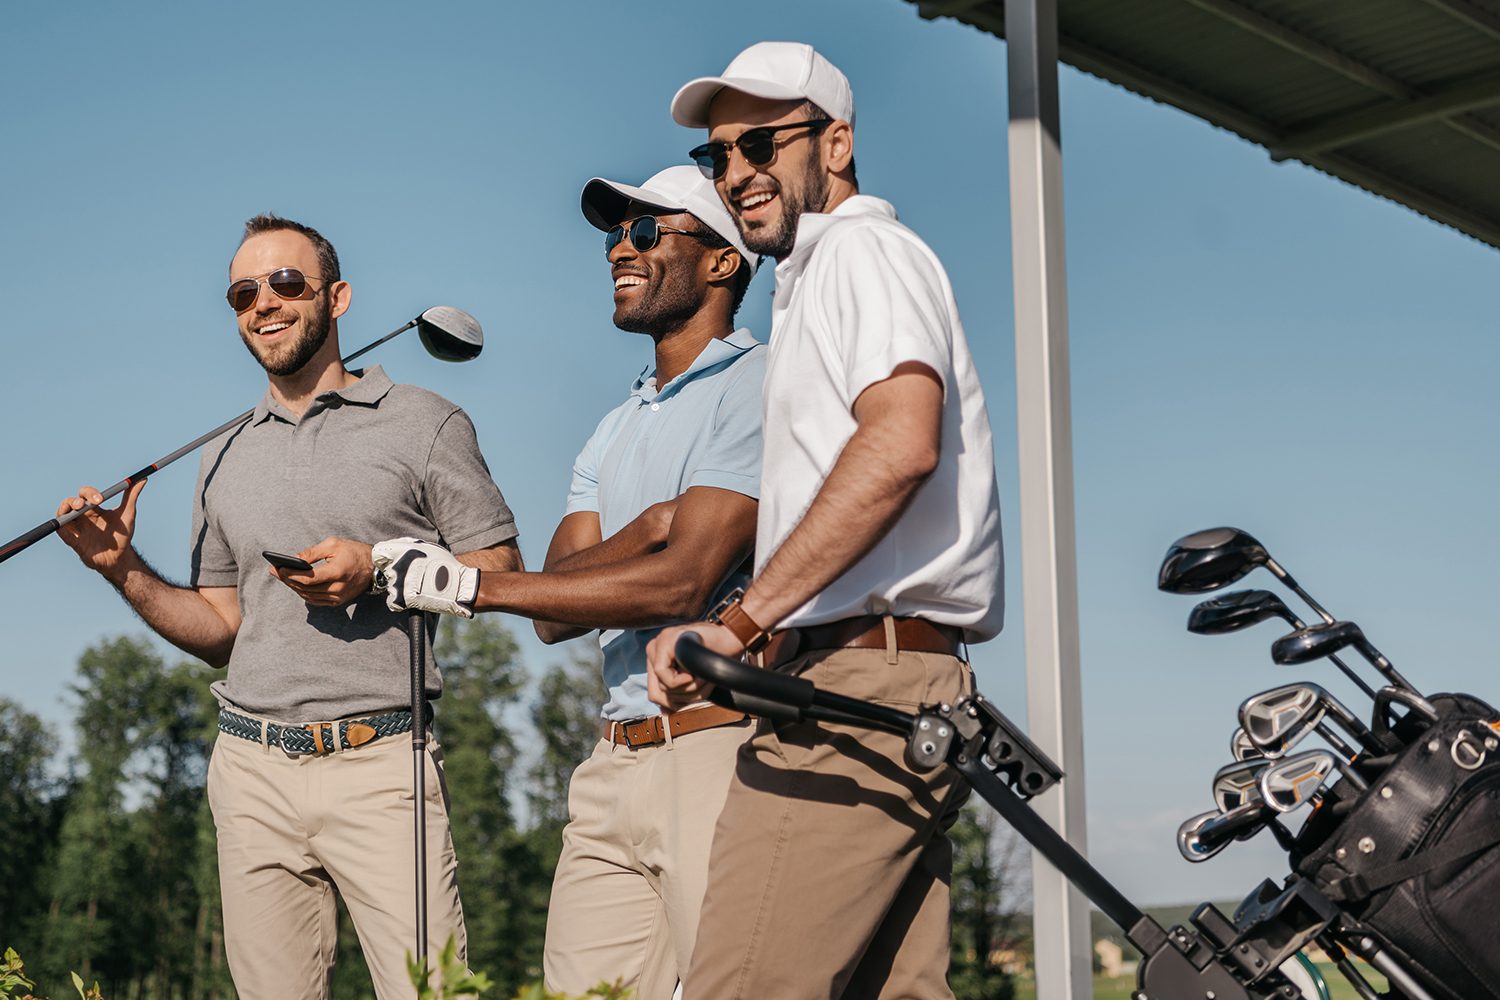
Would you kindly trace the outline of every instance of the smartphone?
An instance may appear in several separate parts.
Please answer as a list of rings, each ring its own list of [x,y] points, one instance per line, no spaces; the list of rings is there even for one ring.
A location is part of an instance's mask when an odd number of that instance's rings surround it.
[[[313,569],[313,565],[305,560],[298,557],[268,550],[264,550],[262,555],[270,564],[279,568],[298,571],[309,571]]]

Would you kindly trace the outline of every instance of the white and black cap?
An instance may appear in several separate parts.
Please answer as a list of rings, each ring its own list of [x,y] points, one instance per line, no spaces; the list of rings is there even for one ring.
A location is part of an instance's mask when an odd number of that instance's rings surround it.
[[[587,182],[581,193],[581,207],[586,220],[597,229],[608,231],[622,222],[631,204],[635,203],[652,211],[670,214],[684,212],[692,214],[699,222],[734,246],[753,273],[759,258],[748,250],[736,225],[725,208],[713,184],[696,166],[677,165],[658,172],[638,187],[596,177]]]

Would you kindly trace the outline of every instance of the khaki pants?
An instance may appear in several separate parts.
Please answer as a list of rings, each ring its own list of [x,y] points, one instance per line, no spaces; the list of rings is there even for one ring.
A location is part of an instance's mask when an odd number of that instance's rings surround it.
[[[718,821],[697,944],[684,985],[684,1000],[877,1000],[952,1000],[946,978],[950,943],[949,908],[952,850],[947,834],[969,789],[949,766],[920,776],[903,765],[904,737],[828,723],[773,724],[763,719],[740,753],[733,783]],[[812,679],[820,688],[912,711],[918,703],[951,702],[973,690],[969,666],[948,655],[858,649],[809,654],[781,669]]]
[[[714,828],[733,773],[737,751],[752,731],[749,720],[680,736],[671,743],[633,749],[600,739],[589,759],[575,770],[569,786],[569,813],[549,904],[544,954],[546,988],[580,995],[599,983],[620,980],[635,990],[632,1000],[668,1000],[692,955]]]
[[[215,744],[208,775],[208,796],[216,825],[227,956],[240,1000],[327,1000],[336,944],[335,890],[342,896],[351,915],[379,1000],[414,996],[404,957],[414,949],[415,927],[412,749],[409,735],[386,737],[361,747],[328,755],[290,757],[281,750],[221,734]],[[460,956],[466,955],[466,939],[448,818],[440,748],[429,740],[426,783],[429,954],[434,962],[450,934],[456,935]]]

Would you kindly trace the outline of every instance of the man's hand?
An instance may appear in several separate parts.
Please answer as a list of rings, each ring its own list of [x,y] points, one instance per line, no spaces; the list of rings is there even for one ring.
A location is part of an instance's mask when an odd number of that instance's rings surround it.
[[[268,571],[294,591],[309,605],[342,606],[371,591],[373,571],[371,546],[357,541],[331,537],[295,554],[314,565],[312,570],[300,571],[270,566]]]
[[[713,688],[712,684],[703,681],[678,666],[675,659],[675,649],[678,638],[685,632],[696,632],[708,649],[729,657],[739,657],[744,651],[744,646],[725,626],[705,622],[699,623],[670,627],[658,634],[648,646],[648,697],[665,711],[676,711],[706,699]]]
[[[383,584],[387,594],[387,606],[394,611],[418,610],[451,614],[466,618],[473,618],[472,607],[478,586],[480,570],[461,564],[451,553],[439,546],[413,538],[399,538],[377,543],[372,550],[372,565],[377,581]]]
[[[56,534],[77,553],[83,563],[120,586],[130,561],[131,545],[136,519],[137,500],[146,483],[144,478],[131,484],[120,504],[114,509],[95,509],[60,527]],[[101,503],[104,499],[98,490],[90,486],[83,486],[76,496],[65,499],[60,503],[56,516],[61,517],[88,505]]]

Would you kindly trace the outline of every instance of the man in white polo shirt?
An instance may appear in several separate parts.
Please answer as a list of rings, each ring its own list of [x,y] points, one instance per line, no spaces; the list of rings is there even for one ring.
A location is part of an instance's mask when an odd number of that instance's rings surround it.
[[[681,125],[708,129],[708,141],[691,152],[734,216],[749,249],[778,260],[764,403],[764,449],[754,582],[710,622],[665,630],[648,649],[652,699],[670,710],[702,700],[707,688],[674,665],[673,645],[686,628],[726,656],[764,650],[772,632],[793,633],[794,658],[772,665],[840,693],[901,706],[954,700],[973,687],[960,646],[994,637],[1003,619],[999,505],[987,412],[947,277],[938,259],[884,201],[859,194],[854,167],[854,105],[846,77],[807,44],[761,43],[747,49],[718,77],[693,80],[676,93],[671,112]],[[918,775],[904,766],[902,737],[832,724],[762,724],[743,750],[716,832],[698,942],[684,985],[684,1000],[747,998],[948,998],[950,844],[946,834],[967,791],[951,768]]]
[[[606,414],[576,460],[566,513],[548,549],[545,571],[474,574],[437,548],[405,538],[375,545],[375,562],[392,572],[390,604],[459,614],[495,609],[534,618],[539,636],[550,643],[600,629],[607,697],[602,738],[571,778],[567,827],[549,904],[544,964],[547,989],[578,995],[601,982],[624,981],[638,1000],[669,1000],[692,954],[714,826],[750,723],[745,714],[710,705],[664,714],[646,698],[645,646],[662,625],[698,618],[722,595],[747,582],[759,490],[761,394],[766,348],[732,323],[755,263],[709,181],[694,166],[674,166],[636,187],[596,178],[582,192],[585,219],[604,232],[616,327],[652,337],[655,359],[636,376],[626,400]]]

